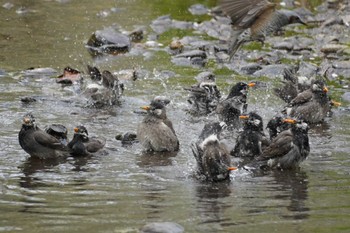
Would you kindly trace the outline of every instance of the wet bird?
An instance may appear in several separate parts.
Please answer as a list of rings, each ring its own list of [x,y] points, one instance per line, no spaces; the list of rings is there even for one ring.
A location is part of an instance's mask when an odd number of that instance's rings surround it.
[[[35,157],[42,159],[46,159],[62,157],[68,155],[68,151],[66,145],[62,144],[60,140],[53,136],[40,129],[36,124],[34,116],[29,113],[24,116],[23,121],[22,127],[18,135],[19,143],[23,150],[27,152],[30,156]]]
[[[216,122],[212,123],[207,123],[204,127],[198,140],[196,143],[192,143],[191,148],[194,156],[197,162],[197,167],[199,175],[204,175],[205,179],[211,181],[219,181],[228,179],[230,171],[237,169],[235,167],[231,167],[231,163],[230,154],[225,144],[220,141],[220,134],[223,129],[226,125],[222,122]]]
[[[263,149],[269,145],[269,140],[265,135],[263,129],[263,121],[261,116],[254,112],[250,112],[249,114],[240,116],[241,119],[244,120],[243,127],[243,131],[238,135],[235,146],[231,154],[236,157],[253,158],[259,156],[262,152]]]
[[[82,126],[78,126],[74,128],[74,135],[72,140],[68,143],[68,147],[70,151],[70,154],[74,156],[88,156],[99,151],[104,147],[106,143],[106,139],[102,137],[89,137],[88,134],[86,127]]]
[[[216,112],[218,114],[219,120],[225,122],[229,129],[235,129],[240,128],[241,124],[239,120],[239,116],[247,111],[247,102],[246,104],[247,98],[248,88],[256,85],[253,82],[248,84],[243,82],[239,82],[233,86],[230,91],[228,96],[217,105]]]
[[[167,118],[165,105],[162,101],[152,100],[150,105],[141,107],[143,109],[147,111],[147,115],[144,117],[143,121],[139,124],[137,132],[137,136],[144,149],[148,151],[157,151],[155,152],[167,151],[171,152],[179,150],[179,141],[177,137],[171,121]]]
[[[289,116],[298,118],[312,124],[315,123],[319,123],[323,121],[327,115],[330,110],[331,106],[329,101],[330,100],[327,94],[328,90],[323,80],[315,80],[311,85],[309,89],[298,94],[283,111],[283,113]]]
[[[90,105],[97,107],[117,105],[121,103],[121,97],[123,93],[124,89],[124,84],[120,83],[118,77],[114,75],[108,70],[104,70],[102,73],[95,67],[88,66],[88,72],[93,83],[87,85],[86,89],[83,93],[89,100]]]
[[[221,0],[219,4],[221,9],[231,20],[232,27],[236,30],[237,36],[231,45],[229,50],[230,60],[242,44],[251,41],[259,41],[263,43],[265,39],[265,37],[279,30],[284,26],[289,24],[298,23],[305,24],[298,14],[296,12],[288,10],[276,10],[276,3],[272,3],[267,0]]]
[[[185,90],[189,91],[189,96],[187,101],[190,105],[189,113],[196,116],[201,116],[206,115],[214,111],[221,97],[220,91],[218,89],[215,80],[215,75],[210,72],[203,72],[197,76],[198,83],[193,85],[189,88],[185,88]]]
[[[266,128],[267,128],[269,133],[270,139],[271,140],[277,136],[281,132],[290,128],[290,124],[284,121],[284,117],[280,116],[275,116],[271,118],[267,124]]]
[[[263,150],[262,154],[258,157],[255,160],[252,164],[246,167],[259,167],[263,169],[270,168],[289,169],[293,169],[298,167],[300,163],[306,159],[310,151],[308,132],[309,127],[308,124],[300,120],[288,119],[284,119],[285,122],[292,124],[290,129],[284,131],[279,134],[275,137],[267,148]]]

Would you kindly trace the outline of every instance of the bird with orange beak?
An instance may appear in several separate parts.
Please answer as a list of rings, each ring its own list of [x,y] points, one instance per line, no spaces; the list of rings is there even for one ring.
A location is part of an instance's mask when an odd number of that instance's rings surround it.
[[[144,149],[147,151],[154,151],[159,152],[166,151],[173,152],[179,150],[179,141],[177,137],[171,121],[168,118],[166,114],[166,110],[164,102],[162,101],[153,100],[149,106],[140,107],[148,112],[147,113],[142,122],[138,125],[137,136]]]
[[[243,82],[237,82],[231,89],[227,97],[219,103],[216,109],[216,113],[218,114],[219,120],[226,123],[229,130],[241,128],[241,123],[239,119],[239,116],[247,111],[247,99],[248,89],[255,86],[254,82],[247,83]]]
[[[303,120],[308,123],[313,124],[322,122],[327,117],[328,113],[331,109],[331,105],[329,102],[329,96],[327,95],[328,89],[325,84],[324,80],[315,80],[311,85],[309,89],[302,92],[297,95],[283,111],[286,114],[291,117],[297,118]]]
[[[308,124],[303,121],[288,118],[283,120],[286,124],[287,123],[291,124],[291,128],[283,131],[276,136],[271,142],[269,146],[264,149],[261,155],[256,158],[251,164],[246,166],[247,168],[256,167],[254,168],[271,169],[277,168],[280,169],[293,169],[298,168],[300,163],[306,159],[310,151],[308,132],[309,128]]]
[[[245,115],[241,115],[240,118],[243,122],[243,131],[238,135],[234,149],[231,151],[231,155],[236,156],[234,157],[253,158],[259,156],[264,148],[269,145],[269,141],[265,135],[263,129],[263,122],[262,117],[258,114],[254,112],[250,112],[249,114]]]

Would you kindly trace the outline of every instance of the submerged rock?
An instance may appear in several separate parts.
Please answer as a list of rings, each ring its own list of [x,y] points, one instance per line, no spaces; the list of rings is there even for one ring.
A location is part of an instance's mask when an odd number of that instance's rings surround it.
[[[140,233],[182,233],[184,232],[184,228],[180,225],[176,223],[172,222],[153,222],[155,223],[151,223],[147,224],[140,229]]]

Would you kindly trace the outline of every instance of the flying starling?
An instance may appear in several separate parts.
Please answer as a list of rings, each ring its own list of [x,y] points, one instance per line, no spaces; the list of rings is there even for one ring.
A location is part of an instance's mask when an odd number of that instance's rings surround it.
[[[289,24],[298,23],[305,24],[296,12],[288,10],[276,10],[276,3],[272,3],[267,0],[220,0],[219,6],[226,15],[231,18],[232,27],[237,31],[236,39],[231,44],[229,50],[230,60],[242,44],[251,41],[259,41],[263,43],[266,36],[277,31],[282,27]]]

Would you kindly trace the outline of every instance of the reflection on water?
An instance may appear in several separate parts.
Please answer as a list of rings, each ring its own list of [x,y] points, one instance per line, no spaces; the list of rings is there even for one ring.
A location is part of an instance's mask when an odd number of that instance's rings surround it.
[[[66,162],[66,158],[60,158],[49,160],[44,160],[33,157],[30,157],[19,167],[23,173],[24,176],[21,177],[20,182],[20,186],[26,188],[30,188],[30,189],[39,187],[45,185],[45,184],[41,182],[40,178],[33,176],[36,173],[42,171],[42,172],[49,171],[54,167],[62,163]]]
[[[304,219],[309,217],[309,213],[307,212],[311,209],[308,208],[306,203],[308,198],[308,179],[307,175],[304,171],[300,170],[301,171],[274,171],[273,176],[278,185],[280,190],[286,191],[287,195],[283,196],[275,196],[276,199],[281,198],[289,199],[290,203],[286,208],[291,211],[291,216],[282,215],[282,217],[289,219],[289,218],[298,219]]]
[[[201,220],[199,224],[211,224],[215,225],[217,224],[221,226],[222,229],[222,224],[229,223],[227,222],[232,222],[232,219],[225,216],[225,210],[232,207],[232,204],[225,202],[224,198],[231,195],[231,187],[229,181],[219,182],[221,183],[197,184],[196,191],[197,202],[196,207],[197,213],[201,216]]]

